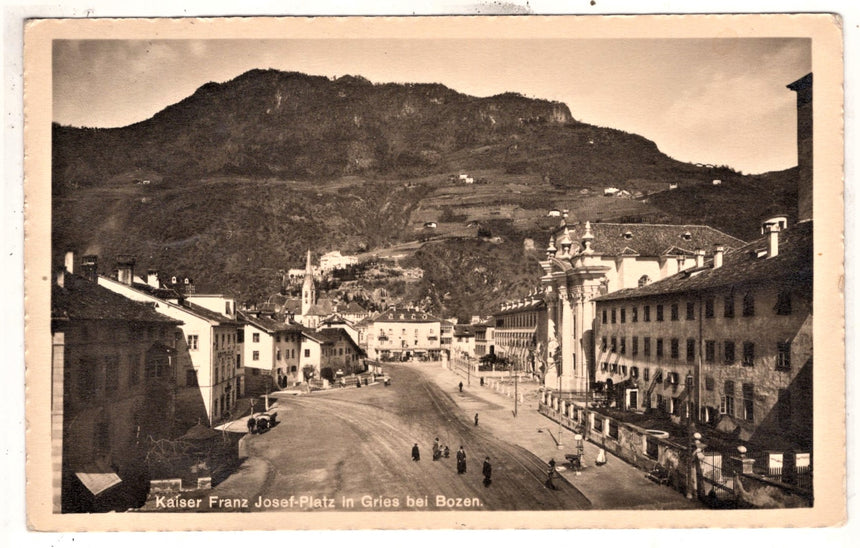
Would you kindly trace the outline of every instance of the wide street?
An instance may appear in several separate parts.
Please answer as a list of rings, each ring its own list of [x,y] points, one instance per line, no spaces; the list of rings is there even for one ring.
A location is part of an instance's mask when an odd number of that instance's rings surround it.
[[[554,491],[545,487],[546,463],[524,449],[496,437],[485,427],[473,425],[473,413],[467,416],[452,398],[475,399],[469,391],[449,395],[423,373],[421,365],[385,365],[393,380],[391,386],[376,385],[281,398],[278,403],[278,425],[264,434],[246,437],[249,460],[261,459],[268,464],[268,475],[259,492],[241,494],[246,497],[271,501],[300,496],[333,500],[339,510],[481,509],[498,510],[585,509],[591,505],[580,492],[560,477],[555,481],[559,489]],[[435,437],[450,448],[450,458],[432,461],[432,445]],[[462,444],[467,454],[467,472],[457,475],[455,453]],[[483,486],[482,463],[488,455],[493,467],[492,484]],[[230,493],[241,486],[234,478],[229,478],[224,485]],[[410,451],[417,442],[422,456],[418,462],[413,462]],[[354,506],[344,503],[344,498],[353,500]]]

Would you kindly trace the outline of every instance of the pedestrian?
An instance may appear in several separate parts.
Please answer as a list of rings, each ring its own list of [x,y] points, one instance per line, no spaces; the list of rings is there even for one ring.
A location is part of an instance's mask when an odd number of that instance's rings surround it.
[[[480,386],[484,387],[484,377],[481,377],[480,380]]]
[[[450,451],[448,445],[444,446],[443,455],[443,457],[447,459],[448,458],[450,457]]]
[[[606,456],[605,449],[601,448],[595,460],[595,464],[598,466],[602,466],[602,465],[606,464]]]
[[[419,461],[420,459],[420,451],[417,443],[415,443],[412,449],[411,456],[412,454],[412,460],[415,461]]]
[[[553,479],[555,475],[556,471],[556,463],[553,458],[548,463],[547,479],[545,483],[546,487],[552,490],[557,490],[557,488],[554,484]]]
[[[247,424],[248,432],[249,434],[253,434],[255,430],[256,425],[256,421],[252,416],[248,418]]]
[[[474,417],[474,425],[477,427],[479,423],[479,416],[477,412]]]
[[[457,470],[458,474],[464,474],[466,471],[466,455],[462,445],[460,447],[456,455],[457,463]]]
[[[492,475],[492,467],[489,456],[487,456],[483,464],[483,471],[482,469],[484,479],[483,483],[485,487],[489,487],[492,481],[491,477]]]
[[[462,381],[460,382],[459,383],[459,392],[461,392],[462,394],[463,389],[463,385]]]
[[[439,459],[441,454],[439,438],[437,437],[436,437],[433,444],[432,455],[432,459],[435,461]]]

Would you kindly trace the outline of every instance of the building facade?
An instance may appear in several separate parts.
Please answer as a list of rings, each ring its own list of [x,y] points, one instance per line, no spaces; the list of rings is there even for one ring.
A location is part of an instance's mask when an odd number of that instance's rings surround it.
[[[533,292],[521,300],[504,303],[499,311],[493,315],[493,335],[494,353],[499,356],[510,359],[520,371],[538,372],[545,363],[541,361],[540,355],[546,351],[543,345],[547,339],[547,306],[539,292]]]
[[[374,319],[367,330],[368,356],[373,359],[392,360],[424,359],[433,361],[441,359],[442,347],[441,340],[441,320],[425,312],[418,310],[402,308],[391,308]]]
[[[610,400],[617,406],[633,410],[651,410],[684,420],[688,418],[758,447],[782,450],[811,450],[812,427],[812,222],[804,222],[780,231],[779,224],[768,224],[766,236],[704,265],[691,268],[669,278],[640,288],[618,291],[597,298],[597,380],[606,384]]]
[[[546,259],[540,263],[544,273],[541,281],[546,309],[545,337],[537,341],[541,346],[538,358],[542,364],[545,387],[567,394],[585,394],[593,378],[595,351],[593,329],[596,313],[595,297],[624,288],[633,288],[674,275],[685,268],[701,263],[718,244],[729,250],[742,246],[744,242],[707,226],[607,223],[587,223],[569,226],[564,223],[550,239]],[[497,329],[496,339],[498,348],[501,340]]]
[[[182,338],[179,367],[183,369],[185,387],[190,389],[176,406],[182,403],[193,409],[200,394],[205,408],[205,417],[210,426],[230,416],[237,400],[244,395],[244,371],[242,365],[243,324],[237,317],[234,299],[220,295],[202,295],[184,294],[172,289],[136,282],[133,273],[134,261],[127,261],[119,265],[117,278],[96,275],[100,286],[135,301],[151,303],[158,312],[181,322]]]
[[[175,418],[177,378],[175,337],[181,322],[158,313],[152,307],[132,301],[98,286],[94,281],[74,274],[73,257],[66,258],[70,269],[62,268],[52,289],[52,399],[51,403],[54,512],[120,511],[143,505],[148,487],[145,450],[146,440],[168,438],[177,433]]]

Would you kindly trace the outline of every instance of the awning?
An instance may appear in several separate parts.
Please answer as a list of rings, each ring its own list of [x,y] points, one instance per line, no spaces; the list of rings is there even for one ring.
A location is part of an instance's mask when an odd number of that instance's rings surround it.
[[[106,462],[102,461],[92,462],[84,466],[82,470],[76,472],[76,476],[87,489],[94,495],[98,495],[110,488],[122,482],[121,478],[114,472]]]

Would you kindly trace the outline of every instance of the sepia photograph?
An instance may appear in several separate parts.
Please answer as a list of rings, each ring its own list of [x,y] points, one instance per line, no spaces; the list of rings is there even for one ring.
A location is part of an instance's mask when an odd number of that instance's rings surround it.
[[[25,33],[28,482],[28,520],[40,530],[236,529],[433,528],[738,526],[832,525],[845,518],[845,438],[842,273],[842,33],[831,15],[786,16],[493,17],[31,20]]]

